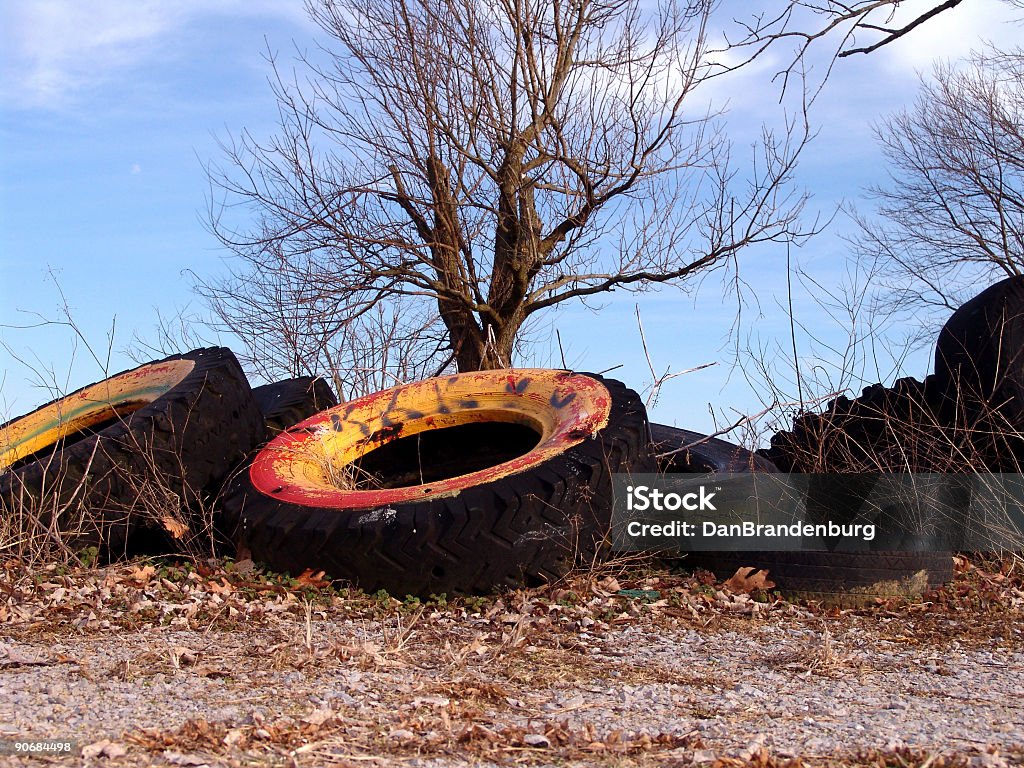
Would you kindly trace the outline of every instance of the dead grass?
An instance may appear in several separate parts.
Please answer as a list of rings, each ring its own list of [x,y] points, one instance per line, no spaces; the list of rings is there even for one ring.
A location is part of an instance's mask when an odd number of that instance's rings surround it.
[[[964,502],[963,493],[948,493],[955,485],[949,476],[965,478],[974,473],[1021,473],[1024,469],[1024,432],[1015,416],[1014,403],[992,402],[976,393],[958,391],[954,400],[948,393],[939,392],[933,376],[922,382],[900,378],[890,390],[878,385],[866,388],[860,398],[837,397],[820,413],[804,411],[794,415],[790,429],[775,434],[768,455],[784,472],[836,474],[878,473],[942,476],[936,487],[911,487],[887,510],[907,532],[947,535],[953,549],[987,549],[1006,552],[1024,551],[1024,531],[999,504],[972,504]]]
[[[0,500],[0,555],[34,567],[59,566],[88,566],[125,557],[130,549],[147,548],[138,538],[159,540],[159,547],[167,553],[198,558],[211,556],[215,550],[214,511],[218,499],[190,485],[183,479],[189,475],[180,454],[172,450],[177,438],[172,434],[166,438],[169,444],[155,445],[152,436],[125,429],[118,442],[95,440],[87,462],[71,471],[61,463],[66,460],[59,448],[42,459],[44,483],[39,489],[29,490],[15,472],[11,477],[12,494]],[[126,428],[128,416],[117,414]],[[97,504],[97,498],[106,498],[104,504]]]

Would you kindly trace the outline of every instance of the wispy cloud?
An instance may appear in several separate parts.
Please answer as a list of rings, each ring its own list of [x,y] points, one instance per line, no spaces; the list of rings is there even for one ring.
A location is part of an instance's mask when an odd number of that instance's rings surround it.
[[[930,71],[933,62],[939,59],[953,61],[964,58],[973,50],[977,50],[989,42],[1001,47],[1009,47],[1019,43],[1022,35],[1021,19],[1024,15],[1020,7],[1004,0],[971,0],[936,16],[917,29],[872,55],[880,55],[879,60],[891,71],[923,72]],[[905,4],[889,26],[897,28],[921,14],[936,3],[916,0]]]
[[[171,3],[160,0],[107,0],[103,2],[83,3],[72,0],[34,0],[27,3],[5,3],[0,11],[0,47],[0,102],[10,107],[53,109],[61,106],[81,92],[102,84],[136,66],[145,63],[180,42],[176,38],[191,23],[205,16],[276,17],[299,23],[305,18],[302,5],[294,0],[226,0],[215,4],[200,0],[181,0]]]

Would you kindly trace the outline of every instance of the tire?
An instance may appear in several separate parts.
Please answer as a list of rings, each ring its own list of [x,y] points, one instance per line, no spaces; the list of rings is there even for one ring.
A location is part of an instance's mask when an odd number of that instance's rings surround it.
[[[948,583],[953,577],[953,561],[951,552],[842,552],[786,551],[753,552],[708,552],[696,553],[685,560],[684,566],[712,571],[718,578],[728,579],[740,568],[749,567],[766,570],[776,589],[785,595],[806,599],[816,599],[831,603],[856,605],[879,598],[896,597],[916,597],[927,591]]]
[[[854,604],[881,597],[918,595],[930,588],[940,586],[952,578],[952,556],[950,552],[924,552],[723,551],[690,553],[683,562],[684,567],[706,569],[725,580],[744,567],[766,569],[779,590],[790,596],[841,604]],[[681,469],[662,463],[662,472],[720,472],[779,471],[774,462],[723,441],[710,441],[695,448],[702,453],[687,458]],[[890,389],[868,388],[860,405],[845,398],[830,404],[830,412],[849,414],[868,408],[876,414],[890,410]],[[688,444],[702,437],[698,433],[651,425],[656,451],[663,450],[665,445]],[[843,517],[843,502],[855,508],[848,496],[857,494],[857,476],[853,476],[845,496],[828,486],[829,477],[820,478],[832,491],[826,495],[830,512]],[[791,438],[794,433],[805,439],[814,431],[806,428],[814,415],[802,417],[793,433],[783,433]],[[914,388],[908,379],[894,391],[901,393]],[[786,452],[781,455],[784,462],[793,453]]]
[[[261,451],[229,502],[228,516],[237,516],[239,547],[275,569],[295,573],[311,567],[370,590],[384,589],[396,595],[483,593],[497,588],[537,584],[561,577],[577,563],[590,561],[599,551],[610,526],[613,472],[654,472],[646,412],[638,395],[616,381],[562,371],[523,369],[460,374],[404,386],[337,406],[289,429]],[[341,490],[345,472],[375,478],[383,487],[372,490]],[[422,463],[420,450],[432,460]]]
[[[866,387],[859,398],[839,397],[829,402],[823,413],[803,413],[794,418],[791,431],[779,431],[772,437],[770,449],[758,452],[784,472],[813,473],[853,473],[899,471],[934,472],[948,471],[950,454],[955,454],[956,437],[941,430],[942,422],[939,415],[940,386],[935,377],[929,375],[923,382],[909,377],[897,380],[891,388],[876,384]]]
[[[223,478],[263,439],[263,422],[246,379],[234,355],[226,348],[209,348],[172,356],[119,374],[51,402],[0,427],[0,506],[6,519],[15,522],[23,540],[46,538],[55,546],[72,551],[95,545],[104,557],[113,558],[125,554],[130,534],[144,528],[163,530],[184,542],[203,531],[207,523],[190,517],[200,499],[217,491]]]
[[[267,430],[268,436],[272,437],[302,421],[322,411],[337,405],[338,399],[328,383],[323,378],[307,376],[280,381],[257,387],[253,391],[253,396],[262,414]]]
[[[935,377],[943,396],[942,412],[945,423],[969,425],[971,446],[977,459],[973,463],[991,471],[1020,472],[1024,462],[1024,277],[1010,277],[990,286],[958,309],[941,330],[936,346]]]
[[[1024,277],[1010,277],[992,285],[964,304],[952,315],[940,332],[936,347],[936,376],[944,386],[959,389],[972,399],[997,402],[1012,399],[1018,412],[1024,407]]]
[[[658,459],[658,468],[660,473],[718,473],[779,472],[778,468],[770,461],[739,446],[717,438],[710,438],[700,433],[659,424],[651,424],[652,448]],[[693,446],[670,456],[659,456],[688,445]]]

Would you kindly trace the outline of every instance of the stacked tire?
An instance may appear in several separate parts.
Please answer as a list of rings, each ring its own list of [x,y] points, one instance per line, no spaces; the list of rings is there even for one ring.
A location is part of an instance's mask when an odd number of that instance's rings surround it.
[[[0,426],[0,506],[6,537],[0,549],[16,556],[43,540],[70,553],[92,546],[107,559],[126,554],[140,535],[187,543],[211,533],[211,501],[220,498],[218,525],[232,543],[278,570],[322,569],[331,576],[400,595],[474,592],[550,581],[604,554],[610,527],[615,473],[845,472],[847,486],[866,472],[953,472],[966,450],[975,462],[964,469],[1018,472],[1024,457],[1024,278],[1012,278],[989,288],[956,312],[939,335],[935,374],[922,381],[901,378],[891,389],[873,384],[856,399],[836,398],[822,414],[803,413],[761,455],[693,431],[649,423],[640,397],[620,382],[591,374],[535,369],[488,371],[425,380],[340,404],[325,380],[304,376],[251,389],[234,355],[225,348],[201,349],[146,364],[86,387]],[[744,565],[766,569],[782,590],[813,595],[887,595],[892,589],[933,587],[952,576],[949,552],[704,552],[689,559],[725,578]],[[827,478],[811,482],[826,514],[841,514],[841,498]]]
[[[777,432],[764,456],[786,472],[1020,472],[1024,462],[1024,277],[1012,277],[987,288],[956,311],[941,330],[935,348],[935,373],[920,381],[910,378],[899,379],[890,389],[880,384],[869,385],[857,399],[841,397],[831,401],[822,413],[802,413],[794,419],[792,430]]]
[[[891,389],[878,384],[866,388],[858,399],[838,398],[830,402],[822,414],[805,413],[795,417],[792,429],[775,434],[764,456],[786,472],[844,473],[844,484],[857,483],[857,473],[912,472],[924,473],[1020,472],[1024,461],[1024,277],[1010,277],[986,289],[956,311],[940,332],[935,351],[935,373],[920,381],[908,378],[898,380]],[[831,584],[842,588],[841,594],[881,596],[939,586],[952,578],[951,552],[940,551],[841,553],[759,553],[755,564],[770,570],[775,579],[803,592],[832,596]],[[951,481],[955,501],[948,509],[966,510],[969,502],[969,483]],[[833,506],[844,497],[832,487],[841,479],[820,478],[820,496]],[[950,541],[968,521],[943,521]],[[736,562],[727,559],[711,563],[720,573]],[[880,579],[877,585],[866,584],[873,578]]]
[[[784,472],[826,472],[839,473],[913,471],[941,471],[940,467],[948,463],[949,451],[937,449],[936,434],[942,424],[940,415],[943,393],[935,377],[931,376],[922,381],[911,378],[898,379],[891,389],[878,384],[866,387],[859,398],[839,397],[829,402],[822,413],[805,412],[794,418],[792,430],[776,432],[771,441],[771,447],[761,454]]]
[[[880,387],[866,389],[864,402],[840,399],[830,404],[827,417],[806,416],[796,422],[793,432],[777,435],[767,456],[758,455],[729,442],[694,432],[655,424],[651,431],[661,473],[735,474],[749,472],[779,472],[778,461],[787,472],[812,471],[827,465],[833,453],[848,457],[855,445],[866,459],[887,435],[885,415],[894,400],[912,411],[919,406],[916,396],[911,404],[900,395],[908,390],[920,398],[922,389],[911,380],[903,380],[895,397]],[[723,580],[743,569],[765,570],[778,590],[787,596],[842,605],[853,605],[880,598],[914,596],[946,583],[952,576],[952,557],[948,551],[705,551],[688,553],[684,561],[685,567],[710,571]],[[825,515],[842,517],[842,496],[828,479],[816,478],[812,478],[812,494]],[[821,423],[840,418],[844,420],[843,444],[834,445],[819,430]],[[846,487],[867,475],[851,475],[844,478],[847,496],[864,498],[863,488]]]

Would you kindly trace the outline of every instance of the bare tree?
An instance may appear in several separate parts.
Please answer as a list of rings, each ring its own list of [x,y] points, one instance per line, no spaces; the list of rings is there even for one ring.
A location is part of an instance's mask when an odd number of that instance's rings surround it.
[[[274,91],[280,110],[280,133],[264,144],[248,133],[225,145],[226,163],[208,169],[216,194],[210,209],[210,228],[240,259],[229,279],[202,287],[224,319],[270,333],[275,323],[260,315],[270,305],[288,316],[286,326],[321,348],[369,313],[403,311],[411,301],[422,328],[440,331],[441,344],[429,347],[421,359],[439,367],[453,360],[460,370],[510,365],[525,323],[545,308],[618,290],[638,291],[656,284],[681,282],[703,270],[732,264],[740,251],[751,244],[802,237],[797,220],[805,199],[788,188],[797,155],[809,133],[801,113],[780,137],[769,133],[741,173],[699,87],[710,74],[707,39],[711,2],[668,3],[653,11],[639,0],[319,0],[308,9],[330,43],[300,60],[306,76],[286,76],[277,64]],[[287,344],[300,358],[309,352],[293,341]]]
[[[877,127],[876,132],[889,166],[889,183],[870,192],[877,203],[877,217],[857,216],[861,230],[857,244],[860,255],[885,262],[890,282],[899,300],[909,305],[933,304],[953,309],[962,301],[958,289],[976,293],[979,279],[995,279],[1024,273],[1024,51],[975,54],[963,70],[946,64],[937,65],[930,79],[923,79],[914,107],[900,111]]]

